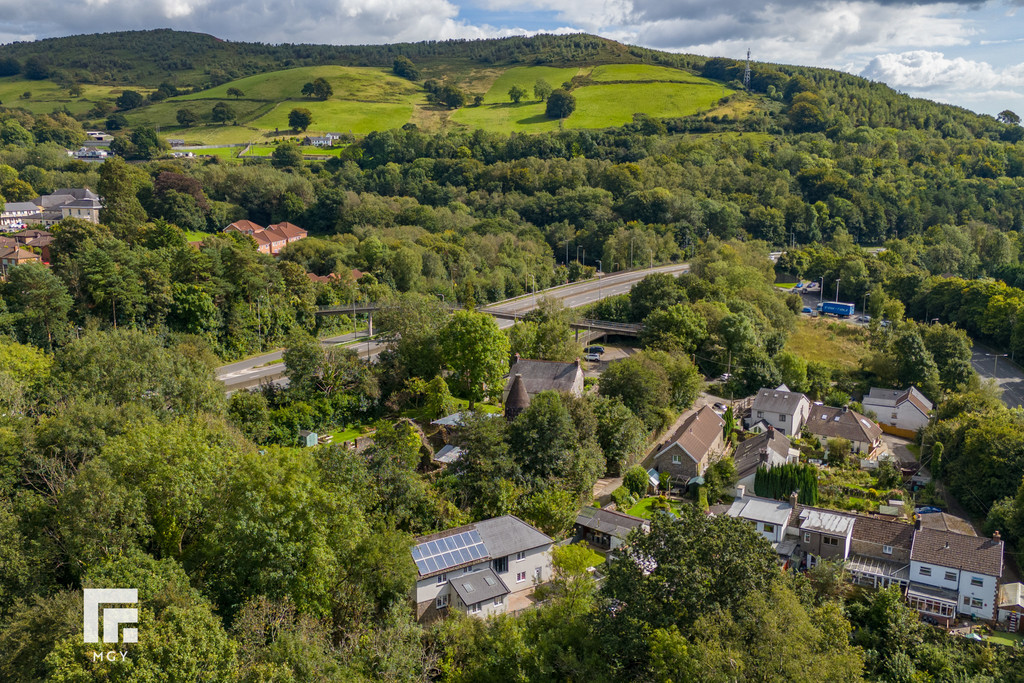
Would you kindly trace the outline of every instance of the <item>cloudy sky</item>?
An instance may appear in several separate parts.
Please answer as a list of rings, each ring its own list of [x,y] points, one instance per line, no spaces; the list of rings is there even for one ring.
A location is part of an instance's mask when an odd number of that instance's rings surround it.
[[[0,0],[0,42],[82,33],[164,27],[200,31],[233,40],[276,42],[372,43],[499,36],[522,33],[583,31],[653,48],[718,56],[742,57],[749,47],[755,60],[832,67],[882,81],[903,92],[957,104],[992,115],[1008,107],[1024,115],[1024,0],[966,0],[958,2],[933,2],[929,0],[788,0],[767,3],[747,0],[71,0]]]

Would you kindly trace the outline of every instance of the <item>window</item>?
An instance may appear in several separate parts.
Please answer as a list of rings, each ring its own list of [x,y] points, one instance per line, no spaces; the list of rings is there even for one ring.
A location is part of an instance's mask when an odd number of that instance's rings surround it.
[[[891,419],[895,419],[894,420],[898,418],[898,414],[897,412],[893,412],[892,414],[891,412]]]
[[[502,604],[502,596],[498,596],[494,598],[493,603],[496,607],[497,606]]]
[[[469,606],[468,611],[470,613],[479,613],[481,610],[481,603],[474,603],[473,605]]]
[[[838,546],[839,542],[837,538],[825,536],[823,539],[823,544],[831,546]]]
[[[764,414],[763,411],[759,410],[758,412],[757,410],[757,417],[759,418],[763,418]]]
[[[931,568],[927,567],[921,567],[919,570],[919,574],[922,576],[931,576]]]
[[[972,577],[970,582],[971,586],[978,587],[983,587],[984,583],[983,579],[978,577]]]
[[[983,606],[983,601],[979,599],[975,599],[973,597],[971,600],[971,607],[976,608],[982,608]]]
[[[506,573],[508,570],[508,557],[506,556],[504,557],[498,558],[492,561],[492,567],[495,572],[499,574]]]
[[[519,562],[525,560],[526,556],[526,552],[524,551],[519,551],[516,555],[516,561]]]
[[[773,533],[775,532],[774,525],[770,524],[763,524],[763,531],[766,533]]]
[[[436,585],[442,585],[446,583],[447,583],[447,576],[444,572],[436,577]]]
[[[804,535],[804,541],[805,543],[809,543],[811,539],[811,535],[810,532],[805,532]]]
[[[884,554],[890,555],[894,552],[892,546],[887,545],[883,545],[882,549]]]
[[[946,581],[956,581],[956,573],[951,571],[946,571],[944,577]]]
[[[968,596],[964,596],[963,600],[963,604],[966,606],[970,605],[971,598]]]
[[[788,417],[784,414],[779,414],[779,422],[785,423],[786,421],[786,417]]]
[[[449,603],[449,593],[442,593],[437,596],[436,601],[436,608],[440,609],[448,607]]]
[[[526,572],[518,572],[516,576],[516,583],[520,583],[525,581],[527,576]]]
[[[681,460],[679,455],[677,454],[673,454],[672,457],[672,464],[680,464]]]

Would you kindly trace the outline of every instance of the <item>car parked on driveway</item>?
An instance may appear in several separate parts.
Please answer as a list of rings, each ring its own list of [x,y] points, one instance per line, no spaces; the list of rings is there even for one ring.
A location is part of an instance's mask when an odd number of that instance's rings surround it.
[[[595,353],[589,353],[585,355],[585,360],[589,362],[600,362],[601,359],[599,354]]]
[[[585,347],[584,351],[587,354],[594,354],[601,355],[605,353],[604,347],[599,345],[593,345]]]

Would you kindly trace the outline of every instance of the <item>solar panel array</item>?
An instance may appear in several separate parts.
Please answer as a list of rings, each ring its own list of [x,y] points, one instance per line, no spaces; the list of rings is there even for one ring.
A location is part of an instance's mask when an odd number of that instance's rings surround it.
[[[487,550],[476,529],[451,536],[419,544],[412,549],[413,558],[421,575],[441,571],[469,562],[481,559],[487,556]]]

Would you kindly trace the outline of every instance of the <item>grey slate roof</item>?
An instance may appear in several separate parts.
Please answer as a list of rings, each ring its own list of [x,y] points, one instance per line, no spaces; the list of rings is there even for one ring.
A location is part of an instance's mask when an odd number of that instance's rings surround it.
[[[510,515],[506,515],[416,538],[414,548],[442,538],[446,538],[473,531],[477,533],[486,550],[484,555],[471,560],[447,566],[443,569],[419,574],[421,579],[493,559],[504,557],[520,552],[551,544],[552,539],[517,517]]]
[[[925,528],[916,531],[911,551],[911,560],[946,567],[965,570],[984,575],[998,577],[1002,575],[1003,559],[1003,542],[990,539]]]
[[[793,506],[786,502],[754,497],[746,497],[735,500],[727,514],[731,517],[737,517],[751,521],[764,522],[780,525],[788,525]]]
[[[877,406],[896,407],[908,401],[926,415],[933,409],[933,405],[914,385],[904,390],[889,389],[872,387],[862,403],[866,406]]]
[[[623,513],[591,507],[584,507],[577,516],[576,524],[624,540],[633,529],[647,525],[646,520]]]
[[[32,202],[6,202],[3,209],[4,213],[37,212],[40,208]]]
[[[913,525],[900,521],[882,519],[858,515],[855,519],[852,539],[909,550],[912,544],[914,529]]]
[[[491,600],[496,597],[508,594],[510,591],[498,575],[489,568],[449,579],[450,583],[463,602],[468,605]]]
[[[577,382],[577,378],[582,376],[582,369],[578,362],[566,363],[551,361],[521,359],[516,361],[510,370],[504,393],[507,395],[517,374],[522,375],[522,380],[528,394],[532,396],[547,390],[552,390],[560,392],[568,392],[572,390]]]
[[[785,435],[775,429],[770,429],[754,437],[747,439],[738,445],[733,455],[738,477],[741,479],[756,471],[758,466],[780,459],[784,460],[788,458],[791,443]],[[774,459],[770,453],[775,453]]]
[[[499,558],[553,543],[552,539],[517,517],[509,515],[477,522],[475,526],[488,550],[490,557]]]
[[[800,403],[807,400],[804,394],[776,389],[770,389],[762,388],[758,392],[751,406],[752,414],[756,414],[756,411],[791,415],[795,413]]]
[[[847,409],[815,404],[811,406],[805,426],[811,433],[826,438],[844,438],[853,442],[872,443],[881,436],[882,432],[880,427],[873,421],[855,411]]]

